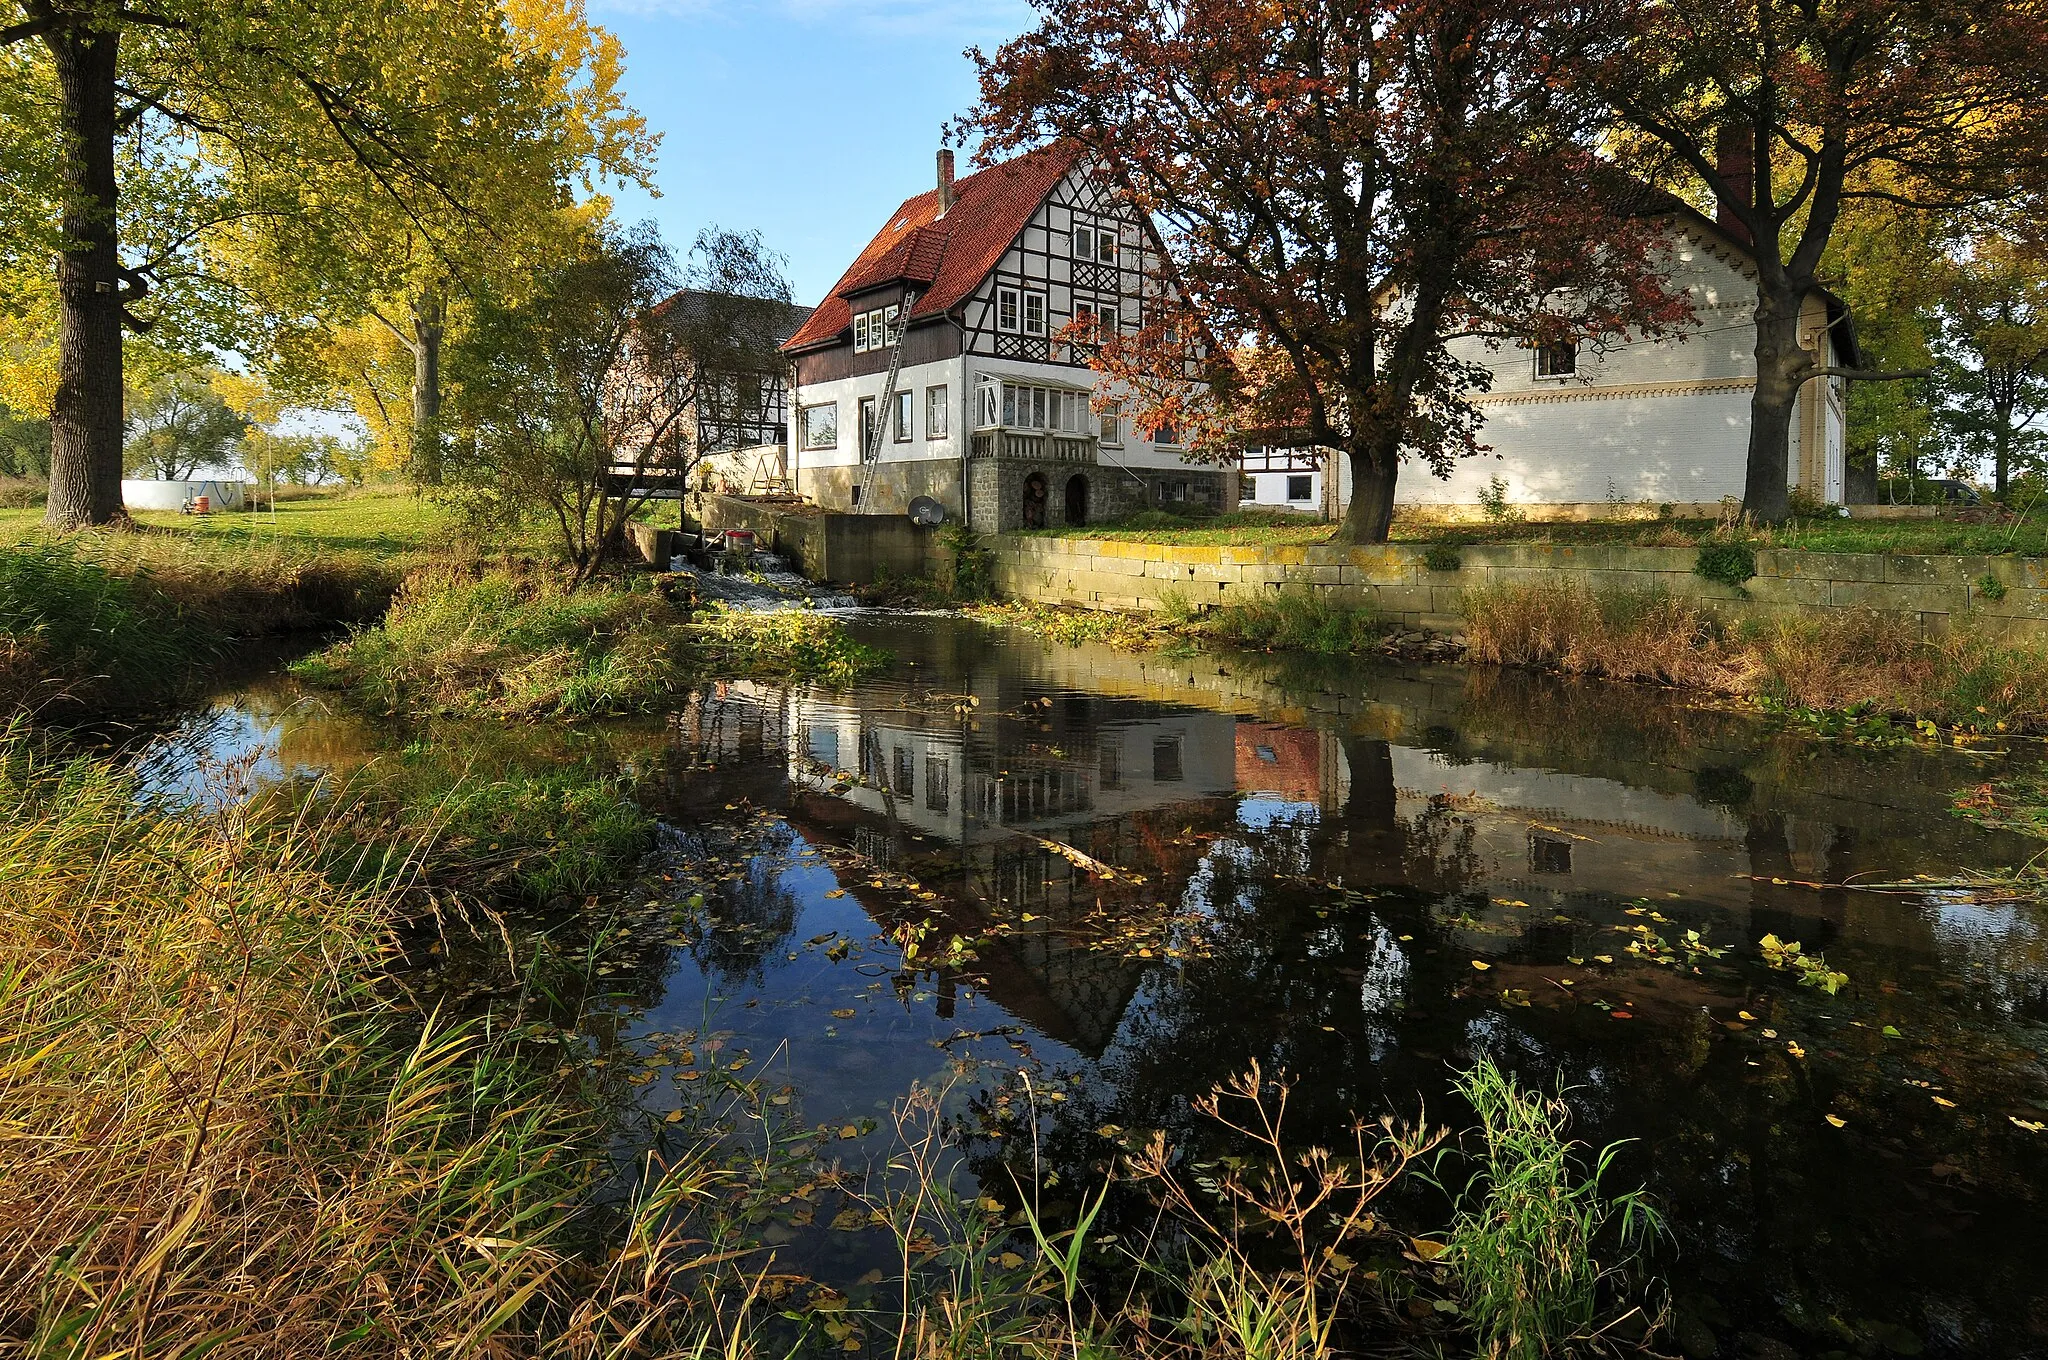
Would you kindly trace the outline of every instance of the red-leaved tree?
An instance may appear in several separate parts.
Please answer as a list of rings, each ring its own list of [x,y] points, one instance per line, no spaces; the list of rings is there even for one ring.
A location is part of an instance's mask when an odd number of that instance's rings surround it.
[[[1384,542],[1404,457],[1445,476],[1458,458],[1478,451],[1479,412],[1465,398],[1488,388],[1489,368],[1453,343],[1477,335],[1497,346],[1650,334],[1685,322],[1690,303],[1665,282],[1665,232],[1643,211],[1654,201],[1589,152],[1605,108],[1577,78],[1611,35],[1621,0],[1035,0],[1040,25],[989,56],[977,52],[982,98],[968,122],[982,134],[984,159],[1055,138],[1071,138],[1164,229],[1182,312],[1143,336],[1107,340],[1099,365],[1131,381],[1148,422],[1194,431],[1214,457],[1230,440],[1339,451],[1348,461],[1354,490],[1340,539]],[[1205,386],[1177,384],[1183,360],[1196,361]]]
[[[1761,522],[1787,518],[1789,437],[1803,384],[1823,375],[1867,379],[1919,376],[1831,367],[1800,344],[1801,312],[1846,204],[1865,199],[1951,215],[2013,198],[2048,169],[2048,5],[2041,0],[1667,0],[1636,0],[1625,23],[1616,24],[1614,52],[1594,68],[1621,121],[1638,135],[1620,146],[1647,173],[1700,183],[1715,197],[1733,230],[1749,239],[1756,266],[1757,383],[1752,402],[1744,509]]]

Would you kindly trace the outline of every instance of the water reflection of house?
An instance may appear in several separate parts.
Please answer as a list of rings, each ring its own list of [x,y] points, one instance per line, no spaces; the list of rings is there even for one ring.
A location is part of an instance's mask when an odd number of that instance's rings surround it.
[[[979,935],[1000,918],[1012,932],[983,946],[977,969],[991,998],[1041,1032],[1094,1056],[1108,1045],[1144,970],[1115,949],[1092,948],[1106,894],[1135,891],[1135,885],[1094,880],[1048,841],[1148,874],[1157,893],[1159,839],[1145,823],[1155,813],[1179,824],[1219,818],[1235,785],[1235,719],[1216,713],[1145,708],[1076,696],[1047,703],[987,688],[981,705],[956,712],[953,701],[917,702],[882,691],[863,699],[805,696],[736,685],[734,695],[755,701],[753,716],[691,730],[734,733],[735,748],[774,749],[778,727],[786,757],[787,813],[812,840],[849,848],[877,867],[911,873],[941,900],[915,904],[914,914],[939,908],[961,934]],[[849,880],[845,886],[886,929],[907,910],[900,896]]]

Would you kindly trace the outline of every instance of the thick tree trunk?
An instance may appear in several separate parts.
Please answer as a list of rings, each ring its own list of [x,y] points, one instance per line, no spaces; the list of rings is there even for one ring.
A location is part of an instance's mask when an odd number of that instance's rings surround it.
[[[65,146],[62,171],[61,249],[56,262],[59,306],[59,376],[51,412],[52,448],[45,524],[61,532],[121,518],[123,395],[121,291],[116,224],[117,180],[115,158],[118,28],[95,30],[81,26],[48,36],[61,93],[60,120]]]
[[[1365,544],[1385,543],[1389,537],[1399,465],[1398,447],[1380,448],[1361,442],[1347,451],[1351,476],[1351,498],[1332,541]]]
[[[438,486],[442,480],[442,391],[440,365],[445,326],[445,306],[439,296],[428,294],[415,299],[412,309],[415,367],[413,387],[413,454],[412,481],[419,486]]]
[[[1812,365],[1811,357],[1798,345],[1798,323],[1804,290],[1772,290],[1759,286],[1754,350],[1758,380],[1753,394],[1743,509],[1757,523],[1779,524],[1790,516],[1789,479],[1790,443],[1803,377]]]

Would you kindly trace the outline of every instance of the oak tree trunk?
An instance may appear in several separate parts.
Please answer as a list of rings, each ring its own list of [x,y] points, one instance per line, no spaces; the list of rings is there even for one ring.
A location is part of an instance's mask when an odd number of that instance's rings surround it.
[[[1385,543],[1389,537],[1399,465],[1398,445],[1391,439],[1355,442],[1347,452],[1352,485],[1351,498],[1332,541],[1362,544]],[[1332,467],[1329,474],[1336,475],[1337,469]]]
[[[442,480],[442,390],[440,365],[445,326],[445,306],[437,296],[423,295],[415,300],[412,309],[415,368],[413,387],[413,482],[420,486],[438,486]]]
[[[51,465],[45,524],[61,532],[121,518],[123,395],[122,321],[116,214],[117,28],[59,28],[47,36],[61,92],[60,121],[66,148],[62,166],[61,247],[56,263],[59,311],[59,374],[51,412]]]
[[[1798,345],[1798,322],[1804,291],[1759,288],[1754,355],[1758,376],[1752,399],[1743,509],[1756,523],[1771,524],[1783,523],[1790,516],[1789,479],[1790,441],[1804,374],[1812,367],[1811,357]]]

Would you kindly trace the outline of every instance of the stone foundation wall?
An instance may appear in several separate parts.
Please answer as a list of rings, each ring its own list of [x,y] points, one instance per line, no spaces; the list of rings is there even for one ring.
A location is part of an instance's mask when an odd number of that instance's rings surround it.
[[[1238,602],[1298,586],[1371,607],[1406,625],[1444,632],[1462,632],[1464,595],[1480,587],[1535,583],[1578,584],[1597,591],[1655,591],[1714,602],[1734,613],[1758,614],[1869,610],[1915,617],[1929,632],[1967,621],[2048,638],[2048,558],[1840,554],[1776,550],[1757,551],[1757,575],[1739,589],[1704,580],[1692,572],[1698,554],[1691,548],[1524,545],[1462,546],[1457,570],[1430,570],[1421,546],[1202,547],[1004,534],[993,540],[996,588],[1012,597],[1109,609],[1156,610],[1169,593],[1198,608]],[[1986,593],[1986,578],[2003,590]]]
[[[970,515],[973,529],[982,533],[1006,532],[1024,527],[1024,485],[1034,472],[1044,478],[1047,490],[1044,528],[1065,528],[1117,519],[1165,503],[1161,489],[1181,491],[1178,503],[1192,501],[1216,510],[1224,507],[1224,474],[1214,469],[1130,469],[1109,463],[1089,464],[996,457],[970,461]],[[1066,491],[1072,478],[1082,476],[1087,484],[1085,518],[1076,523],[1068,517]]]

